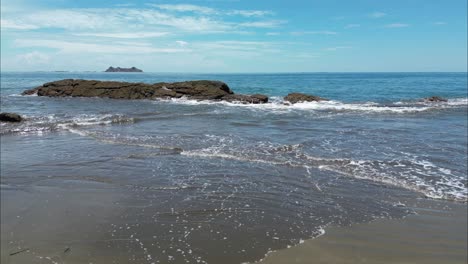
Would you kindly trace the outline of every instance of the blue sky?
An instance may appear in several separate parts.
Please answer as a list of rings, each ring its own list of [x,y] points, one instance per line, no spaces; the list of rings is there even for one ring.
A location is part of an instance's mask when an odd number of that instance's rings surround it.
[[[467,0],[294,0],[203,0],[191,1],[61,0],[1,0],[1,71],[67,70],[80,71],[103,71],[110,65],[126,67],[135,66],[149,72],[326,72],[439,71],[467,71]]]

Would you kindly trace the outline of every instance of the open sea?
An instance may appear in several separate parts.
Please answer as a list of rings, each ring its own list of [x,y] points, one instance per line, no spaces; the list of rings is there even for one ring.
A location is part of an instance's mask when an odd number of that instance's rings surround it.
[[[27,120],[19,124],[1,123],[1,220],[2,252],[28,247],[35,260],[50,259],[59,262],[69,254],[79,254],[78,263],[240,263],[258,261],[269,252],[298,244],[326,233],[327,226],[343,226],[371,221],[378,218],[400,218],[412,213],[405,201],[412,199],[435,199],[466,203],[468,198],[467,161],[468,73],[307,73],[285,74],[189,74],[62,72],[10,73],[2,72],[1,77],[1,111],[21,113]],[[269,104],[253,105],[180,99],[174,100],[119,100],[96,98],[54,98],[20,95],[22,91],[53,81],[68,78],[152,83],[207,79],[225,81],[235,93],[248,94],[260,93],[270,96]],[[300,92],[321,96],[331,101],[285,105],[282,98],[291,92]],[[447,97],[448,102],[428,103],[420,99],[432,96]]]

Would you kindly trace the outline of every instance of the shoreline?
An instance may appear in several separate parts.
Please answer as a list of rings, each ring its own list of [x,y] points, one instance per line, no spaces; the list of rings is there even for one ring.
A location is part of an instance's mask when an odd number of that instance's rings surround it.
[[[275,264],[288,263],[302,264],[314,262],[322,264],[335,263],[339,264],[358,263],[388,264],[393,263],[431,264],[444,263],[468,263],[467,246],[467,204],[438,200],[419,199],[408,203],[415,213],[400,219],[377,219],[371,222],[344,227],[332,226],[325,229],[324,235],[311,239],[293,247],[268,253],[264,259],[253,263],[264,264]]]

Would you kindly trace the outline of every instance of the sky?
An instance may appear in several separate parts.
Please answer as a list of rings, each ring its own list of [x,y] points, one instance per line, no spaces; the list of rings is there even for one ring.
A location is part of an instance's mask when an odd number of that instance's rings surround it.
[[[461,0],[232,0],[140,1],[118,0],[1,0],[1,71],[51,71],[58,70],[81,71],[102,71],[111,66],[129,67],[134,66],[149,72],[251,73],[255,72],[386,72],[467,71],[467,0]]]

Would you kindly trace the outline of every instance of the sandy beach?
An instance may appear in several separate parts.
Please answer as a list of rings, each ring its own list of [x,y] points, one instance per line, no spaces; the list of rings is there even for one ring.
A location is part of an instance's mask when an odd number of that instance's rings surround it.
[[[370,223],[356,225],[349,227],[328,227],[324,235],[291,248],[271,253],[259,263],[268,264],[295,263],[300,264],[317,263],[324,264],[339,263],[343,264],[360,263],[387,264],[435,264],[444,263],[448,264],[467,263],[467,205],[463,204],[426,200],[420,200],[415,202],[412,208],[416,213],[403,219],[386,220],[376,220]]]

